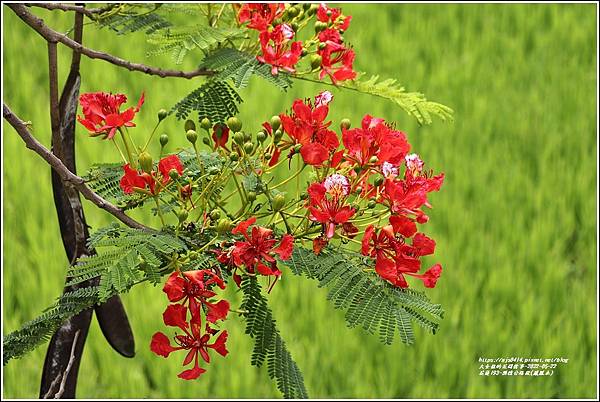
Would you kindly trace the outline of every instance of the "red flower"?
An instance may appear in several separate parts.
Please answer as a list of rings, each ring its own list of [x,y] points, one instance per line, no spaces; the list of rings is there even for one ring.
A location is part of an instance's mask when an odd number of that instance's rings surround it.
[[[162,290],[167,294],[169,301],[176,302],[180,301],[184,304],[189,303],[189,309],[192,314],[198,312],[202,304],[207,307],[207,320],[213,323],[220,319],[224,321],[229,311],[230,305],[225,299],[215,303],[207,301],[217,294],[210,289],[215,285],[223,289],[225,288],[224,283],[214,272],[207,270],[186,271],[181,274],[175,272],[170,275]]]
[[[227,149],[226,145],[228,141],[230,128],[224,124],[217,123],[213,127],[213,131],[212,138],[214,141],[214,149],[222,148]]]
[[[260,31],[266,30],[272,24],[273,20],[281,15],[285,9],[285,5],[282,3],[252,3],[248,4],[243,4],[238,13],[238,19],[240,23],[243,23],[249,21],[248,28]]]
[[[362,121],[361,128],[355,128],[349,130],[343,129],[342,136],[343,143],[347,150],[346,159],[362,167],[366,166],[370,164],[370,160],[373,156],[377,157],[376,165],[382,165],[387,162],[397,166],[403,162],[405,156],[410,149],[410,145],[407,141],[405,133],[391,129],[383,119],[375,118],[369,115],[365,115]]]
[[[339,81],[343,81],[355,78],[357,74],[353,69],[353,65],[355,54],[353,50],[331,43],[317,53],[321,56],[321,71],[319,77],[320,81],[324,79],[327,74],[329,76],[333,84],[335,84]]]
[[[333,23],[336,29],[339,29],[343,31],[347,30],[348,27],[351,21],[352,16],[343,16],[340,8],[328,8],[325,4],[321,3],[318,9],[316,14],[319,21],[327,23]]]
[[[287,133],[291,141],[283,144],[290,145],[298,144],[302,145],[300,152],[305,163],[316,166],[322,165],[339,146],[339,141],[337,135],[332,131],[327,128],[331,125],[331,121],[325,122],[329,111],[328,103],[334,98],[329,91],[324,91],[315,97],[315,101],[314,106],[310,100],[303,101],[299,99],[295,100],[292,106],[292,111],[291,115],[280,114],[280,117],[284,131]]]
[[[271,71],[272,75],[277,75],[280,68],[291,73],[295,72],[295,64],[299,61],[302,51],[302,42],[298,41],[293,42],[289,45],[290,40],[294,37],[294,31],[288,24],[280,24],[274,28],[272,32],[266,31],[262,31],[259,36],[262,51],[262,55],[256,57],[261,62],[272,66]]]
[[[166,186],[171,179],[169,173],[171,170],[175,170],[181,176],[183,173],[183,166],[178,156],[176,155],[169,155],[159,161],[158,168],[159,175],[156,171],[153,171],[149,174],[145,172],[132,169],[129,164],[123,165],[124,174],[120,181],[120,186],[124,193],[129,194],[133,193],[135,188],[142,189],[148,188],[151,194],[156,195],[162,187]],[[160,183],[160,188],[156,188],[156,183]]]
[[[211,336],[218,332],[211,328],[207,325],[204,335],[200,332],[201,324],[200,315],[192,315],[188,329],[188,324],[185,320],[186,309],[174,308],[170,305],[163,316],[165,325],[180,327],[184,334],[174,336],[174,341],[177,346],[172,346],[168,337],[163,332],[158,332],[153,335],[150,348],[154,353],[165,358],[169,356],[172,352],[180,350],[189,350],[183,362],[183,367],[194,362],[193,368],[185,370],[177,376],[183,379],[190,380],[197,378],[206,371],[199,366],[199,355],[206,363],[210,363],[210,356],[207,349],[212,349],[221,355],[226,356],[228,352],[225,346],[228,334],[226,330],[221,333],[213,343],[209,343]]]
[[[335,174],[328,177],[323,184],[319,183],[312,183],[307,190],[309,195],[308,206],[310,213],[309,219],[321,223],[323,227],[327,239],[331,239],[334,235],[336,227],[346,223],[354,215],[356,211],[345,203],[349,187],[348,181],[343,175]]]
[[[78,121],[90,131],[90,136],[95,136],[104,135],[104,138],[113,138],[118,127],[132,127],[136,125],[132,121],[136,114],[140,109],[144,102],[144,92],[141,96],[136,107],[132,107],[121,113],[119,110],[121,105],[127,101],[127,97],[122,94],[112,94],[101,92],[89,93],[80,95],[80,103],[82,107],[84,117],[78,116]]]
[[[269,229],[257,226],[253,226],[249,235],[248,230],[256,221],[255,217],[248,218],[248,220],[241,222],[232,230],[232,234],[242,234],[246,241],[236,241],[232,253],[234,263],[238,266],[244,265],[250,274],[256,271],[263,275],[280,277],[281,272],[277,267],[277,263],[274,257],[277,254],[281,260],[286,260],[290,258],[293,250],[293,237],[286,233],[282,238],[277,248],[275,245],[278,241],[274,236],[273,231]]]

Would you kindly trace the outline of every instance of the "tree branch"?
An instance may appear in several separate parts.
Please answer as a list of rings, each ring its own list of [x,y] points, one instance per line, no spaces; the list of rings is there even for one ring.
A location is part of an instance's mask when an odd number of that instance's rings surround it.
[[[30,7],[36,7],[43,8],[49,10],[59,10],[67,12],[74,11],[83,14],[92,19],[95,19],[95,14],[99,13],[103,11],[103,9],[87,9],[83,7],[71,4],[51,3],[25,3],[25,6]]]
[[[214,74],[214,72],[206,69],[199,69],[187,72],[178,70],[166,70],[128,61],[106,53],[87,48],[63,34],[53,30],[46,25],[43,20],[30,13],[25,5],[12,3],[7,5],[20,18],[49,42],[59,42],[84,55],[90,58],[103,60],[117,66],[125,68],[131,71],[138,71],[147,74],[162,77],[177,77],[189,79],[198,76],[209,76]]]
[[[97,194],[86,186],[84,179],[70,172],[68,168],[53,154],[32,136],[22,120],[15,115],[6,104],[3,104],[3,116],[16,131],[23,140],[28,148],[34,151],[44,159],[59,175],[65,184],[70,185],[80,192],[85,198],[106,211],[128,226],[139,229],[152,230],[152,229],[140,223],[128,216],[120,209]]]

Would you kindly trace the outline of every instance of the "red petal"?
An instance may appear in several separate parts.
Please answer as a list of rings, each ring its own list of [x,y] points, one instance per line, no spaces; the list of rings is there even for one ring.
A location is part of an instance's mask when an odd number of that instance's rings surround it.
[[[289,234],[285,234],[282,238],[280,245],[275,249],[271,250],[275,253],[278,254],[280,259],[285,261],[291,257],[293,249],[293,245],[294,237]]]
[[[186,380],[192,380],[197,378],[206,371],[206,370],[197,366],[193,368],[182,372],[178,375],[178,377]]]
[[[319,166],[323,164],[328,158],[329,154],[327,150],[324,146],[319,143],[309,143],[302,146],[300,152],[305,163],[315,166]]]
[[[183,175],[183,166],[178,156],[176,155],[170,155],[160,160],[158,167],[164,179],[169,177],[169,173],[173,168],[177,171],[179,175]]]
[[[375,229],[373,225],[370,225],[366,228],[362,241],[361,253],[364,255],[369,255],[370,253],[370,241],[374,233]]]
[[[425,272],[422,279],[425,286],[426,287],[430,288],[434,288],[436,285],[437,281],[441,275],[442,271],[442,268],[440,264],[435,264],[435,265]]]
[[[209,345],[209,347],[213,348],[215,351],[223,356],[227,356],[228,352],[226,348],[226,343],[228,335],[227,331],[223,331],[212,345]]]
[[[395,283],[397,277],[397,273],[396,264],[391,260],[382,256],[378,256],[376,260],[375,270],[382,278],[391,282]]]
[[[165,325],[178,327],[187,330],[188,324],[186,321],[187,311],[187,307],[181,304],[170,304],[167,308],[163,314],[163,320]]]
[[[169,356],[169,354],[177,349],[171,346],[169,339],[166,335],[160,332],[158,332],[153,335],[150,346],[151,351],[160,356],[167,357]]]
[[[403,236],[408,238],[412,236],[417,232],[417,228],[415,222],[408,218],[402,215],[398,216],[394,215],[389,218],[389,221],[393,228],[394,232],[399,233]]]
[[[207,319],[209,322],[214,323],[218,320],[223,320],[226,318],[230,308],[229,302],[225,300],[222,300],[215,304],[206,303],[208,308]]]
[[[250,217],[250,218],[246,220],[241,222],[233,229],[231,233],[234,234],[241,234],[246,235],[248,227],[252,225],[256,222],[256,217]]]
[[[432,239],[421,233],[417,233],[413,239],[412,246],[417,249],[417,255],[422,256],[433,254],[435,250],[436,242]]]
[[[169,301],[174,302],[178,301],[184,298],[185,295],[184,290],[185,280],[179,276],[178,272],[173,272],[169,277],[166,282],[163,288],[163,292],[167,294]]]

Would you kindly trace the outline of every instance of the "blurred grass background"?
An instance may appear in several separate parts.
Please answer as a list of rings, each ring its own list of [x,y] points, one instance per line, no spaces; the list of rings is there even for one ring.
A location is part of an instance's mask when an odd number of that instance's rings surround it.
[[[431,220],[423,229],[438,242],[435,260],[443,264],[444,274],[429,297],[443,304],[447,312],[439,333],[433,336],[417,328],[417,344],[408,347],[398,343],[388,348],[361,330],[346,330],[342,312],[333,309],[315,283],[286,273],[270,299],[283,335],[303,373],[310,396],[326,398],[596,398],[596,122],[596,7],[590,4],[484,5],[344,4],[344,12],[354,17],[345,39],[357,49],[356,69],[399,79],[401,83],[455,109],[456,123],[419,127],[403,111],[381,99],[335,90],[331,116],[335,124],[348,115],[356,126],[366,112],[396,122],[431,169],[447,173],[442,191],[432,195]],[[223,398],[280,397],[265,370],[249,366],[251,342],[243,333],[243,324],[235,318],[228,320],[230,355],[214,360],[200,380],[188,382],[177,379],[182,356],[166,360],[153,355],[148,347],[152,333],[163,328],[160,317],[166,303],[160,289],[144,285],[123,296],[137,341],[137,357],[124,360],[106,344],[94,319],[80,370],[78,398]],[[40,313],[61,292],[66,264],[52,199],[49,167],[23,145],[8,124],[4,123],[3,147],[4,233],[3,256],[3,313],[4,335]],[[33,122],[35,136],[48,146],[50,141],[46,44],[8,9],[4,8],[4,99],[19,117]],[[127,93],[132,104],[145,89],[147,102],[136,119],[138,136],[153,127],[157,109],[168,108],[200,84],[197,80],[160,79],[82,58],[82,92],[100,90]],[[254,78],[243,94],[241,117],[248,128],[289,107],[295,98],[309,96],[326,87],[300,82],[286,95]],[[570,360],[550,377],[479,377],[478,357],[564,357]],[[4,367],[3,397],[36,397],[46,345]],[[168,57],[146,60],[143,34],[120,37],[88,25],[83,40],[90,47],[149,64],[170,66]],[[117,160],[110,143],[88,138],[83,127],[78,125],[78,170],[83,173],[92,162]],[[72,15],[34,10],[59,32],[69,30]],[[171,135],[170,150],[186,145],[181,124],[170,118],[163,127]],[[110,222],[110,217],[87,204],[87,220],[95,229]],[[71,54],[60,46],[59,61],[64,81]],[[193,69],[198,60],[189,55],[182,68]]]

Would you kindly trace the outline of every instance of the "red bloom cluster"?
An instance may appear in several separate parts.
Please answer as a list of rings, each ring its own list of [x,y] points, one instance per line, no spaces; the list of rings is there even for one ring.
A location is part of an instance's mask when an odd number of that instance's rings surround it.
[[[255,274],[257,271],[260,275],[279,277],[281,273],[277,266],[276,255],[281,260],[287,260],[292,256],[294,238],[288,234],[283,235],[280,241],[276,239],[272,230],[258,226],[252,226],[256,221],[256,217],[253,217],[241,222],[230,232],[235,235],[242,235],[245,240],[237,241],[228,249],[219,251],[217,259],[222,263],[239,267],[244,267],[249,274]],[[239,283],[239,277],[234,273],[235,280]],[[279,241],[279,246],[275,246]]]
[[[158,162],[158,172],[152,171],[149,173],[139,170],[132,169],[129,164],[123,165],[124,174],[120,181],[120,186],[124,193],[129,194],[133,193],[135,189],[144,189],[148,188],[151,194],[156,195],[171,179],[169,172],[174,169],[180,176],[183,174],[183,166],[177,155],[169,155]]]
[[[308,54],[308,48],[304,49],[302,41],[292,41],[296,34],[293,28],[294,24],[282,23],[276,24],[275,20],[281,17],[285,18],[285,6],[281,3],[254,3],[242,5],[238,13],[238,22],[243,23],[248,23],[247,27],[259,31],[259,38],[262,54],[257,56],[258,60],[272,66],[271,73],[276,76],[280,69],[291,73],[295,72],[295,66],[300,60],[305,49]],[[344,16],[339,8],[329,8],[324,3],[317,8],[316,16],[319,23],[324,25],[320,31],[313,40],[306,42],[316,44],[316,52],[319,57],[317,63],[321,70],[318,78],[323,79],[328,75],[334,83],[357,77],[353,70],[354,51],[344,46],[341,34],[347,30],[351,20],[351,16]]]
[[[80,95],[80,101],[83,111],[84,117],[78,116],[78,121],[89,130],[92,137],[103,135],[109,139],[113,138],[118,128],[123,127],[132,127],[136,125],[132,121],[136,114],[140,109],[144,102],[144,92],[141,96],[136,107],[132,107],[122,112],[119,111],[121,105],[127,101],[127,97],[122,94],[112,94],[100,92],[88,93]]]
[[[290,140],[281,142],[283,147],[301,144],[300,152],[305,163],[316,166],[320,166],[331,157],[340,144],[336,133],[328,128],[331,124],[331,121],[325,122],[329,111],[329,103],[333,98],[330,92],[324,91],[315,97],[314,105],[308,98],[304,101],[298,99],[294,101],[291,115],[280,114],[280,117],[284,131],[288,134]]]
[[[222,289],[226,288],[224,282],[214,272],[207,270],[199,270],[180,273],[175,271],[168,279],[163,289],[170,302],[180,302],[176,304],[170,304],[163,314],[164,325],[177,327],[184,332],[173,337],[176,346],[172,346],[168,336],[161,332],[157,332],[153,335],[150,347],[153,352],[159,356],[168,357],[172,352],[180,350],[187,350],[188,352],[183,362],[183,366],[194,363],[193,368],[185,370],[178,375],[182,379],[190,380],[198,378],[205,370],[199,366],[199,355],[206,363],[210,363],[210,356],[207,349],[212,349],[221,355],[226,356],[228,352],[225,344],[228,336],[227,331],[220,331],[211,327],[209,323],[214,323],[219,320],[225,320],[229,311],[229,304],[225,299],[214,303],[207,300],[217,295],[212,289],[215,285]],[[207,324],[202,334],[202,312],[205,308]],[[221,332],[213,343],[208,342],[219,332]],[[186,319],[190,312],[190,320]]]

